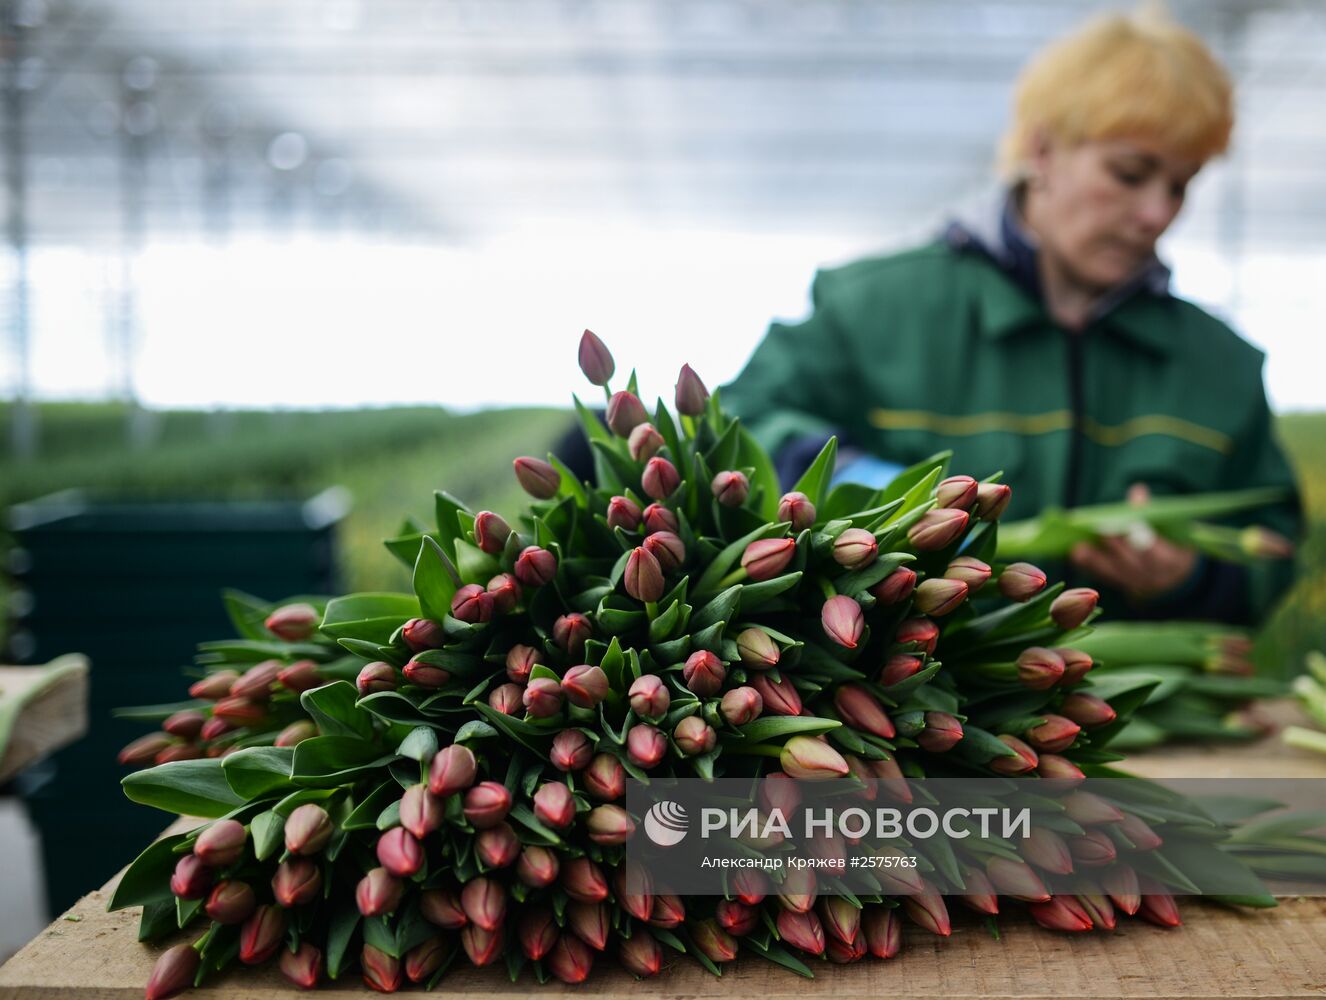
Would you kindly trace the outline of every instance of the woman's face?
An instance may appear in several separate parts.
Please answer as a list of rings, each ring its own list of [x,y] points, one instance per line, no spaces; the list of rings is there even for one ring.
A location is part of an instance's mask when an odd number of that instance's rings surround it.
[[[1103,290],[1128,279],[1153,253],[1157,242],[1181,209],[1187,186],[1202,164],[1171,153],[1159,145],[1144,140],[1092,140],[1069,146],[1048,141],[1033,156],[1034,179],[1027,194],[1027,214],[1042,245],[1079,283]]]

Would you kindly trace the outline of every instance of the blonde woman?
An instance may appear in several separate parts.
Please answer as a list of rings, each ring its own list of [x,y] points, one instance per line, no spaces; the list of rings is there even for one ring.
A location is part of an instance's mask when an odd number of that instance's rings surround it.
[[[774,449],[785,469],[804,462],[830,432],[851,445],[838,476],[866,482],[942,449],[954,450],[953,469],[982,477],[1003,469],[1014,490],[1010,517],[1027,517],[1048,506],[1071,506],[1147,495],[1270,486],[1285,487],[1287,501],[1255,518],[1291,537],[1298,530],[1298,505],[1291,471],[1274,441],[1261,376],[1263,356],[1216,318],[1169,292],[1169,271],[1155,255],[1156,243],[1181,210],[1188,186],[1205,164],[1227,148],[1234,120],[1229,77],[1198,38],[1180,25],[1152,16],[1113,15],[1095,21],[1034,56],[1019,79],[999,162],[1007,187],[987,214],[954,222],[934,244],[821,272],[813,283],[813,314],[799,325],[774,324],[736,381],[723,390],[724,399]],[[1162,539],[1146,544],[1114,539],[1073,552],[1073,572],[1103,587],[1111,614],[1254,621],[1290,579],[1285,562],[1248,569],[1210,561]]]

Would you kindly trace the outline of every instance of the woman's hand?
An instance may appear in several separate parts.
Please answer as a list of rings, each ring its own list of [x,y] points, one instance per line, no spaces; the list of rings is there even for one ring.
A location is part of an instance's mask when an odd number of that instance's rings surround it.
[[[1139,546],[1137,539],[1124,536],[1106,536],[1098,544],[1080,543],[1073,548],[1070,558],[1074,565],[1105,583],[1124,592],[1133,600],[1146,601],[1173,590],[1189,578],[1197,562],[1197,554],[1194,550],[1181,547],[1161,537],[1152,535]],[[1128,502],[1135,505],[1145,504],[1151,498],[1146,484],[1136,483],[1129,489]]]

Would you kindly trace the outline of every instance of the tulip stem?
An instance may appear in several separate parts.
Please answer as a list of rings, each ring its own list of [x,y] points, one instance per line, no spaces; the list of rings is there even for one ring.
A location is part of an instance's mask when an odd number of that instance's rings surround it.
[[[736,584],[740,583],[747,579],[747,570],[743,567],[739,567],[720,580],[715,589],[717,592],[721,592]]]
[[[658,603],[654,601],[645,601],[645,607],[646,613],[649,620],[652,621],[658,617]]]
[[[604,383],[603,388],[604,393],[606,401],[610,402],[613,394],[611,389],[609,383]]]
[[[735,745],[727,745],[723,748],[725,753],[763,756],[777,758],[781,755],[782,747],[775,744],[756,744],[751,746]]]
[[[826,600],[838,595],[836,590],[826,576],[818,576],[814,579],[821,590]]]

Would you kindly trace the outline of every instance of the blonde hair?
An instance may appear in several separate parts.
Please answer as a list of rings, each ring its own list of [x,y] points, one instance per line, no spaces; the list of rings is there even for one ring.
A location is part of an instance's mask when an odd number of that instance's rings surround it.
[[[1199,38],[1158,11],[1148,10],[1132,14],[1113,14],[1095,19],[1078,31],[1045,47],[1021,72],[1015,91],[1012,124],[1001,141],[998,164],[1001,175],[1012,182],[1024,178],[1035,132],[1043,131],[1055,140],[1070,144],[1099,139],[1142,137],[1159,141],[1176,154],[1202,162],[1226,150],[1233,124],[1232,85],[1225,71]]]

